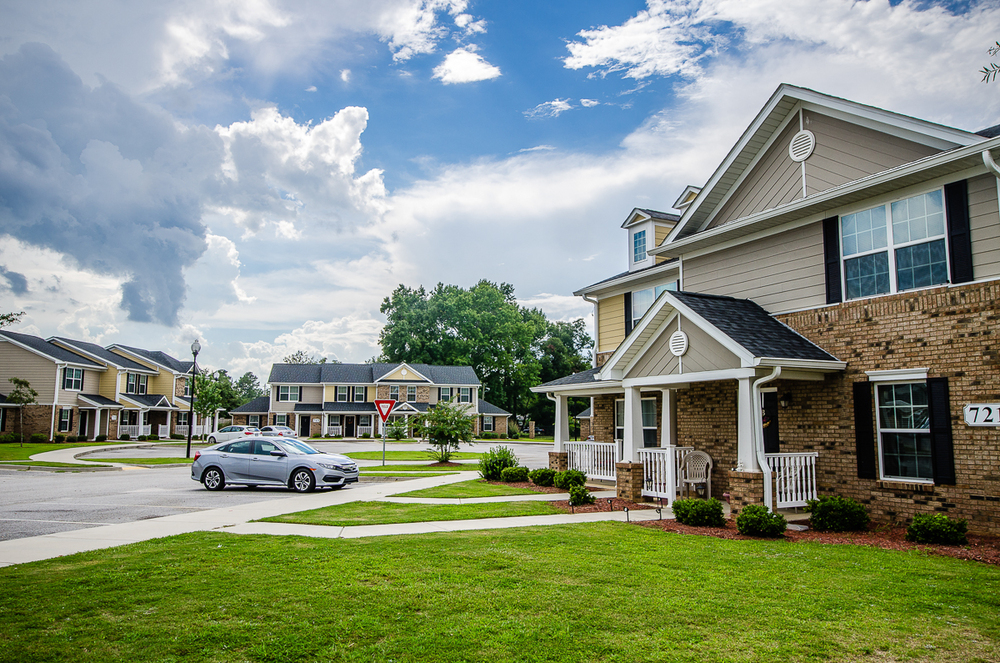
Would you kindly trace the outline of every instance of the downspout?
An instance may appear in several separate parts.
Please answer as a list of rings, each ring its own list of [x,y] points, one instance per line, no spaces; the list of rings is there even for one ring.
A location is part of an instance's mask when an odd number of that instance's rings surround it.
[[[982,158],[985,165],[996,178],[1000,179],[1000,168],[993,158],[991,152],[985,149],[982,153]]]
[[[592,366],[596,368],[597,364],[596,360],[599,347],[599,312],[598,301],[590,298],[586,295],[582,295],[582,299],[587,302],[592,304],[594,307],[595,324],[594,329],[594,348],[592,354]]]
[[[773,512],[773,505],[771,472],[767,462],[763,442],[763,421],[761,403],[761,386],[778,378],[782,371],[781,366],[773,367],[772,373],[755,381],[752,386],[752,408],[754,424],[753,436],[754,446],[758,462],[764,475],[764,503],[767,509]]]

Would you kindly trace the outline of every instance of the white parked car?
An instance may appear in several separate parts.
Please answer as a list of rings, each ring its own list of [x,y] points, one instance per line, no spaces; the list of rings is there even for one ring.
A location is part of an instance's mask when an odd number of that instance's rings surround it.
[[[266,426],[261,429],[261,434],[265,436],[294,437],[296,437],[295,431],[291,428],[286,426]]]
[[[208,441],[211,444],[219,443],[245,436],[260,435],[260,430],[256,427],[240,425],[233,425],[225,427],[209,436]]]

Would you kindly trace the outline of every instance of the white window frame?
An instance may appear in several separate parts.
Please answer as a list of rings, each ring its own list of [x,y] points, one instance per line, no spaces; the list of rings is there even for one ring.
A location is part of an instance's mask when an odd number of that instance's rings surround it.
[[[677,292],[678,286],[677,280],[641,290],[632,292],[632,322],[634,327],[663,291],[668,290]],[[643,308],[637,305],[638,300],[651,294],[651,297]]]
[[[348,386],[344,385],[338,385],[336,388],[336,394],[335,396],[336,402],[349,402],[348,395],[349,397],[349,391]]]
[[[625,403],[624,399],[615,399],[614,420],[615,440],[624,439],[624,407]],[[656,431],[657,439],[657,445],[653,445],[654,447],[659,446],[659,429],[656,425],[656,397],[644,397],[640,399],[641,403],[653,402],[653,407],[652,411],[653,419],[653,425],[647,426],[645,422],[645,418],[640,406],[640,415],[642,423],[642,431],[651,430]],[[645,435],[643,432],[643,447]]]
[[[472,403],[472,391],[471,387],[459,387],[459,403]]]
[[[248,426],[253,427],[259,427],[260,419],[260,415],[248,415]]]
[[[361,403],[365,402],[367,391],[366,387],[362,386],[354,386],[354,398],[353,402],[357,403]]]
[[[275,414],[275,426],[281,426],[288,427],[288,414]]]
[[[135,394],[137,386],[138,380],[138,375],[134,373],[127,373],[126,382],[126,394]]]
[[[950,243],[948,228],[947,203],[942,186],[922,192],[890,200],[880,205],[864,206],[838,216],[838,239],[840,247],[840,262],[841,284],[844,301],[852,301],[951,284],[951,268]],[[941,195],[944,224],[943,234],[924,237],[920,239],[896,243],[893,234],[892,205],[930,194],[938,190]],[[946,280],[937,283],[900,290],[898,284],[896,254],[898,250],[943,240],[946,270]],[[880,208],[884,209],[886,222],[886,246],[853,253],[849,256],[844,253],[844,217]],[[887,254],[889,285],[889,291],[849,298],[847,280],[847,261],[866,256],[883,253]]]
[[[341,425],[341,415],[337,414],[327,414],[327,423],[328,427],[339,426]]]
[[[299,402],[300,398],[300,386],[282,385],[278,387],[278,402]]]
[[[483,415],[483,432],[494,432],[494,417],[490,415]]]
[[[190,411],[178,411],[177,426],[188,425]]]
[[[190,382],[191,382],[189,378],[185,377],[184,382],[183,393],[185,397],[190,397],[191,393],[191,386]]]
[[[357,425],[362,427],[367,426],[372,426],[371,419],[371,415],[366,414],[364,415],[358,415],[358,423]]]
[[[915,483],[933,485],[933,479],[891,476],[886,474],[882,440],[883,432],[891,434],[901,433],[930,434],[930,429],[899,429],[889,428],[883,429],[879,409],[879,386],[895,384],[925,384],[929,373],[928,368],[915,368],[913,369],[903,369],[872,371],[867,371],[866,375],[873,384],[875,411],[876,436],[878,452],[879,476],[881,480],[909,483]],[[930,401],[930,394],[928,391],[928,411],[932,405]]]
[[[417,387],[414,385],[407,385],[407,401],[405,402],[412,403],[417,402]]]
[[[399,385],[390,385],[389,390],[389,398],[398,402],[399,400]]]
[[[60,410],[60,415],[58,425],[58,432],[62,433],[66,433],[70,432],[72,420],[72,410],[68,408],[64,408]]]
[[[137,393],[140,395],[144,395],[147,393],[148,381],[148,375],[137,375]]]
[[[64,367],[63,385],[63,389],[71,391],[82,391],[83,385],[83,369],[68,367]]]
[[[638,264],[648,259],[648,250],[647,229],[633,231],[632,236],[632,260],[633,264]],[[641,239],[641,247],[638,245]]]
[[[450,387],[440,387],[440,394],[439,401],[450,401],[452,397],[452,393],[453,389]]]

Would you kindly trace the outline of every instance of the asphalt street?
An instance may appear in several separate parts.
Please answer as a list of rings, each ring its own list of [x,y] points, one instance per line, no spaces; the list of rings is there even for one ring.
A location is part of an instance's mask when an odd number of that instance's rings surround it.
[[[185,513],[294,497],[295,493],[283,489],[266,487],[253,490],[237,486],[218,492],[207,491],[200,484],[190,479],[190,469],[185,466],[109,471],[24,471],[0,469],[0,540],[9,540],[112,524],[123,524]],[[103,452],[98,455],[84,456],[86,460],[157,457],[183,457],[184,446],[164,445],[145,449],[132,448]],[[507,444],[514,449],[522,464],[531,468],[547,466],[551,444]],[[340,453],[381,450],[381,442],[318,442],[314,445],[322,451]],[[423,450],[427,446],[420,443],[388,444],[389,450]],[[483,452],[490,446],[480,443],[472,446],[462,445],[462,451]],[[376,465],[380,461],[360,461],[359,465]]]

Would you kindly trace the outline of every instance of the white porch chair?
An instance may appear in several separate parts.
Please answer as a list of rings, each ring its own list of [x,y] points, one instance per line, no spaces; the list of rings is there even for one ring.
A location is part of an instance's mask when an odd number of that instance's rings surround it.
[[[706,498],[711,498],[711,472],[713,465],[712,459],[706,452],[696,450],[688,453],[685,457],[682,464],[681,483],[684,489],[685,496],[689,496],[691,487],[700,484],[706,484]]]

